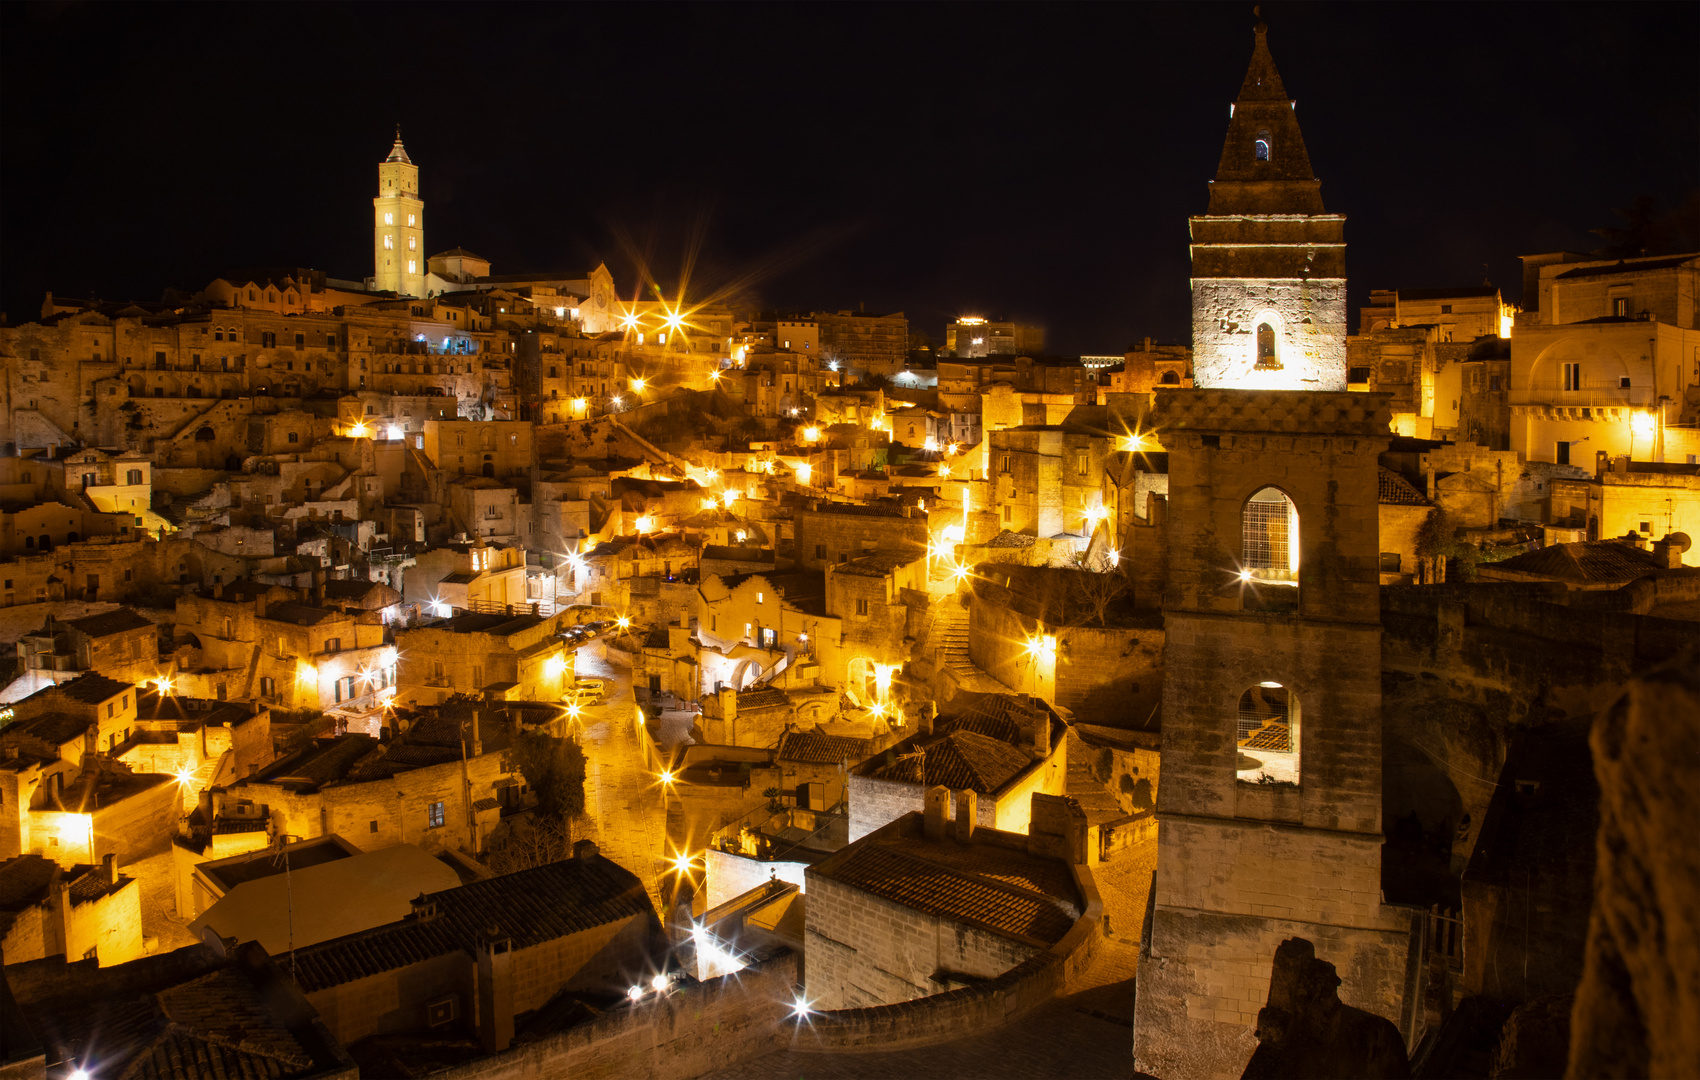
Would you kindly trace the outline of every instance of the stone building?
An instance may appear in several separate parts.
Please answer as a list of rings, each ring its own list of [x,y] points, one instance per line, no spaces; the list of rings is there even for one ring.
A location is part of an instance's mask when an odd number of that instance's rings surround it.
[[[1288,97],[1272,59],[1260,24],[1246,78],[1230,111],[1230,125],[1205,215],[1191,218],[1193,344],[1195,386],[1312,390],[1346,390],[1346,306],[1343,216],[1325,211],[1296,116],[1296,103]]]
[[[457,694],[480,694],[515,701],[557,701],[574,685],[575,655],[557,633],[560,619],[527,614],[464,613],[432,624],[396,630],[396,697],[401,700],[435,705]]]
[[[992,320],[977,316],[959,316],[957,320],[946,326],[944,351],[958,358],[980,358],[997,355],[1028,356],[1044,351],[1045,328],[1007,320]]]
[[[1382,742],[1379,581],[1378,454],[1388,446],[1390,415],[1386,396],[1346,393],[1343,218],[1327,215],[1259,22],[1250,68],[1233,112],[1208,218],[1194,218],[1195,367],[1199,389],[1159,392],[1154,417],[1170,455],[1170,510],[1158,868],[1139,976],[1134,1045],[1136,1068],[1159,1075],[1234,1076],[1251,1053],[1274,946],[1287,937],[1305,937],[1344,974],[1340,1000],[1397,1021],[1407,1041],[1416,1035],[1407,995],[1422,963],[1411,951],[1414,913],[1382,904]],[[1297,246],[1256,250],[1249,242],[1279,239]]]
[[[7,690],[13,696],[31,692],[49,683],[68,681],[90,670],[122,683],[137,684],[158,678],[163,674],[158,653],[159,627],[130,608],[120,608],[105,613],[61,622],[50,613],[41,629],[18,640],[18,651],[25,670],[20,680]]]
[[[853,841],[922,806],[926,788],[938,784],[975,793],[975,818],[981,826],[1017,833],[1028,832],[1033,794],[1062,795],[1067,790],[1067,723],[1043,700],[1026,695],[986,695],[967,705],[961,715],[930,721],[921,717],[920,731],[851,769],[848,777],[849,837]]]
[[[97,961],[102,967],[125,963],[144,955],[139,880],[120,873],[115,856],[108,853],[99,865],[80,864],[64,867],[41,855],[27,854],[0,861],[0,953],[9,965],[55,956]]]
[[[1420,326],[1435,326],[1441,342],[1471,342],[1483,337],[1510,338],[1518,307],[1503,300],[1498,286],[1485,283],[1481,285],[1417,289],[1371,290],[1369,305],[1359,310],[1359,334],[1370,334],[1381,329]]]
[[[1225,1076],[1247,1055],[1264,979],[1235,973],[1265,967],[1276,943],[1288,936],[1307,936],[1349,972],[1341,999],[1381,1015],[1405,1019],[1410,913],[1380,904],[1381,801],[1377,454],[1386,444],[1385,398],[1341,394],[1201,390],[1172,392],[1158,407],[1173,461],[1163,720],[1163,785],[1158,804],[1160,869],[1136,1024],[1136,1059],[1146,1071]]]
[[[443,1029],[472,1029],[485,1054],[507,1049],[515,1034],[515,1018],[544,1006],[563,989],[618,998],[632,985],[646,986],[665,965],[661,927],[640,879],[598,854],[594,842],[579,841],[572,858],[418,897],[411,915],[387,925],[308,946],[282,958],[292,968],[303,993],[336,1039],[351,1046],[371,1036],[434,1038]]]
[[[1087,859],[1086,819],[1069,801],[1032,795],[1032,836],[984,826],[979,817],[974,791],[957,791],[954,819],[949,810],[951,791],[940,785],[927,790],[925,811],[905,814],[805,870],[806,999],[818,1010],[849,1009],[893,1004],[976,984],[1004,974],[1056,947],[1089,911],[1101,910]]]
[[[1102,497],[1107,456],[1117,449],[1114,438],[1074,425],[1025,425],[990,433],[988,439],[990,460],[988,476],[995,485],[991,497],[1000,514],[1002,530],[1047,538],[1065,535],[1089,538],[1104,515]]]
[[[1511,341],[1510,446],[1529,460],[1587,466],[1587,456],[1600,452],[1650,462],[1700,462],[1700,331],[1695,302],[1700,253],[1667,257],[1551,264],[1539,268],[1538,308],[1519,315]]]
[[[928,514],[912,506],[883,501],[868,505],[812,501],[795,512],[794,556],[799,569],[815,571],[876,551],[909,552],[916,555],[924,554],[930,545]]]

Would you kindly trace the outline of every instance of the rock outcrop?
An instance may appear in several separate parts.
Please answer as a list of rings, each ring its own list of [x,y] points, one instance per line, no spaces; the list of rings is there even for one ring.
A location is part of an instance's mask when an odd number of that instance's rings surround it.
[[[1258,1014],[1256,1035],[1260,1042],[1242,1074],[1243,1080],[1276,1080],[1280,1078],[1388,1078],[1409,1078],[1409,1064],[1398,1028],[1386,1019],[1340,1002],[1337,991],[1341,981],[1333,964],[1316,958],[1313,943],[1303,938],[1288,938],[1276,948],[1267,1004]]]
[[[1583,973],[1572,1016],[1568,1077],[1700,1076],[1700,940],[1700,853],[1689,839],[1700,810],[1700,657],[1691,653],[1628,683],[1619,697],[1598,716],[1590,739],[1601,793],[1595,895]]]

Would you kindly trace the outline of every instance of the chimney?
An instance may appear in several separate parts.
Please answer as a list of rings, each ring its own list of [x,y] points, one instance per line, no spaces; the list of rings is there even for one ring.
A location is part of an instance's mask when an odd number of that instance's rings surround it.
[[[1682,555],[1689,545],[1686,538],[1677,539],[1678,534],[1669,534],[1664,538],[1654,542],[1651,550],[1663,569],[1674,569],[1682,567]]]
[[[924,833],[927,838],[933,840],[942,840],[946,832],[946,825],[950,810],[950,790],[943,786],[933,786],[924,792]]]
[[[496,1053],[507,1049],[514,1036],[514,990],[512,974],[512,941],[492,922],[478,937],[478,1032],[484,1053]]]
[[[977,807],[977,793],[970,789],[963,789],[955,792],[955,813],[953,825],[954,838],[960,843],[967,844],[972,842],[976,825]]]
[[[1603,481],[1604,475],[1611,471],[1609,453],[1604,450],[1596,451],[1596,465],[1595,469],[1597,481]]]
[[[422,923],[434,920],[437,916],[437,904],[422,892],[412,902],[412,913],[415,919]]]
[[[573,843],[573,860],[589,865],[595,863],[600,856],[597,844],[591,840],[585,839]]]
[[[1612,467],[1612,471],[1621,474],[1626,475],[1631,471],[1630,467],[1631,461],[1630,455],[1624,454],[1616,457]]]
[[[110,853],[102,856],[102,877],[106,884],[115,886],[118,882],[119,872],[115,855]]]
[[[1034,709],[1034,718],[1032,732],[1032,745],[1035,755],[1041,759],[1047,756],[1051,749],[1051,733],[1050,714],[1043,704],[1039,704]]]
[[[470,756],[479,757],[483,753],[481,737],[480,709],[474,708],[472,712],[470,744]]]

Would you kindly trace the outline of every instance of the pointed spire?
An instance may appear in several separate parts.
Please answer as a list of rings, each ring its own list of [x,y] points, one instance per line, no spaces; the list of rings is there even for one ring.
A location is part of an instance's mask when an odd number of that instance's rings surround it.
[[[386,162],[397,162],[412,164],[411,160],[406,152],[402,140],[400,123],[396,127],[396,135],[394,144]]]
[[[1288,97],[1267,43],[1268,27],[1260,18],[1254,28],[1254,48],[1240,92],[1230,111],[1230,123],[1211,194],[1210,213],[1282,213],[1323,214],[1319,190],[1295,114],[1296,105]]]
[[[1267,25],[1260,18],[1254,29],[1254,50],[1247,74],[1239,93],[1238,102],[1261,101],[1287,101],[1287,95],[1267,45]]]

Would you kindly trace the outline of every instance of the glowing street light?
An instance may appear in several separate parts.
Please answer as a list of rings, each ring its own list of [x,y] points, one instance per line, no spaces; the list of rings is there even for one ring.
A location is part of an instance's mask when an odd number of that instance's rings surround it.
[[[395,425],[390,425],[386,433],[389,440],[399,440],[404,436],[401,428]]]
[[[723,504],[729,510],[737,500],[739,496],[738,492],[733,490],[729,490],[723,493]]]
[[[805,463],[795,466],[795,474],[798,480],[803,483],[808,483],[812,475],[812,465]]]
[[[616,394],[611,397],[610,401],[613,406],[617,408],[622,405],[623,401],[620,395]]]
[[[641,1000],[644,995],[644,991],[642,987],[638,985],[633,985],[628,989],[627,994],[628,998],[634,1002]]]
[[[641,393],[645,388],[647,384],[645,379],[639,378],[634,378],[629,381],[630,389],[635,393]]]
[[[818,441],[820,434],[820,429],[815,426],[811,426],[804,429],[803,434],[804,440],[808,442],[813,442]]]
[[[942,463],[938,467],[938,475],[942,478],[949,478],[951,475],[951,467]]]
[[[368,437],[369,433],[369,429],[365,423],[361,422],[355,424],[349,431],[349,437],[362,438]]]
[[[664,770],[658,774],[659,782],[664,786],[673,784],[675,778],[674,773],[669,770]]]
[[[658,973],[652,978],[651,983],[652,988],[657,992],[665,991],[670,983],[670,977],[665,973]]]
[[[617,628],[624,630],[630,628],[630,617],[622,615],[617,618],[616,622]]]
[[[653,521],[651,517],[647,516],[641,516],[635,520],[634,525],[639,533],[647,533],[653,528]]]

